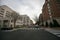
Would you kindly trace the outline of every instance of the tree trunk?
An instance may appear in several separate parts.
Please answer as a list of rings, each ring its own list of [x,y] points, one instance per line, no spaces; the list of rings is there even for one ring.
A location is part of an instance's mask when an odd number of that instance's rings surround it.
[[[14,27],[16,27],[16,20],[14,20]]]

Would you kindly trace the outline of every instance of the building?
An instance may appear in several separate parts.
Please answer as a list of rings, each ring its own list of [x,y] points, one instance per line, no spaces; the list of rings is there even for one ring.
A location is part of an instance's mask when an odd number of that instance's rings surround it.
[[[18,14],[17,13],[7,6],[6,5],[2,5],[1,7],[0,5],[0,27],[14,27],[14,24],[13,17],[10,15],[14,13],[14,14]]]
[[[0,6],[0,26],[3,27],[10,27],[10,24],[9,26],[11,19],[11,15],[10,17],[11,12],[13,12],[8,6],[4,5],[2,6]]]
[[[33,24],[33,21],[26,15],[20,15],[20,17],[21,18],[17,19],[16,24],[17,28],[18,26],[21,27],[27,27]]]
[[[33,24],[32,20],[30,20],[30,18],[26,15],[20,15],[16,12],[12,10],[12,9],[5,5],[1,5],[3,6],[0,6],[0,28],[1,28],[5,27],[3,28],[8,27],[14,27],[12,28],[17,27],[21,27],[22,25],[26,25],[27,26]]]
[[[40,24],[38,25],[42,25],[43,23],[43,17],[42,12],[39,16],[39,20]]]
[[[33,21],[26,15],[20,15],[19,17],[21,18],[17,19],[16,24],[16,26],[23,27],[23,26],[27,27],[33,24]]]
[[[16,21],[16,25],[17,27],[21,27],[23,24],[22,15],[20,15],[18,19]]]
[[[26,15],[22,15],[23,25],[29,25],[33,24],[33,21]]]
[[[51,22],[53,25],[53,20],[56,20],[60,26],[60,0],[45,0],[45,2],[43,6],[42,11],[43,20],[43,24],[46,25],[47,22],[48,24],[49,26]]]

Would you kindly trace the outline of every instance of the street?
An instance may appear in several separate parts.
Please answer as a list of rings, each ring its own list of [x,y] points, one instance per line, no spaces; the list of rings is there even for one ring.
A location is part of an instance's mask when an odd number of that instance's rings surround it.
[[[17,29],[19,30],[12,31],[8,32],[10,31],[4,32],[6,31],[0,31],[0,40],[60,40],[60,38],[48,32],[43,29],[28,29],[30,30],[26,29]]]

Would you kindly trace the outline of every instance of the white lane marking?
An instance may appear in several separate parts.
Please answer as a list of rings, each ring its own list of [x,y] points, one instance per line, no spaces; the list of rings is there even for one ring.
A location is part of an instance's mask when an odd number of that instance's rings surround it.
[[[56,30],[50,29],[44,29],[47,31],[59,37],[60,37],[60,30]]]

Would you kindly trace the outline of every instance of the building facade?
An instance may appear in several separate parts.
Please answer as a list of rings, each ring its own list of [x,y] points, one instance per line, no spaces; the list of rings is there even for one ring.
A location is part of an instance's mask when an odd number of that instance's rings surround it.
[[[43,17],[42,12],[39,16],[39,20],[40,24],[38,25],[42,25],[43,23]]]
[[[0,26],[3,27],[10,27],[11,17],[10,15],[13,11],[8,7],[9,6],[4,5],[0,6]]]
[[[14,27],[12,28],[16,27],[20,27],[22,25],[26,25],[27,26],[33,24],[32,20],[26,15],[20,15],[7,6],[6,5],[2,5],[1,7],[0,5],[0,28],[1,28],[5,27],[3,28],[8,27]]]
[[[29,25],[33,24],[33,21],[26,15],[22,15],[23,26],[24,25]]]
[[[43,23],[45,26],[47,21],[48,25],[51,23],[53,24],[53,20],[56,20],[60,26],[60,0],[45,0],[45,2],[43,6],[42,11],[43,21]]]
[[[16,22],[16,26],[18,26],[23,27],[23,26],[27,27],[33,24],[33,21],[26,15],[20,15],[20,20],[19,18]]]
[[[1,7],[0,5],[0,25],[1,29],[3,26],[4,28],[7,27],[14,27],[14,21],[12,15],[11,17],[12,13],[13,15],[16,14],[17,14],[17,13],[7,6],[6,5],[2,5]],[[13,13],[14,13],[15,14],[13,14]]]

